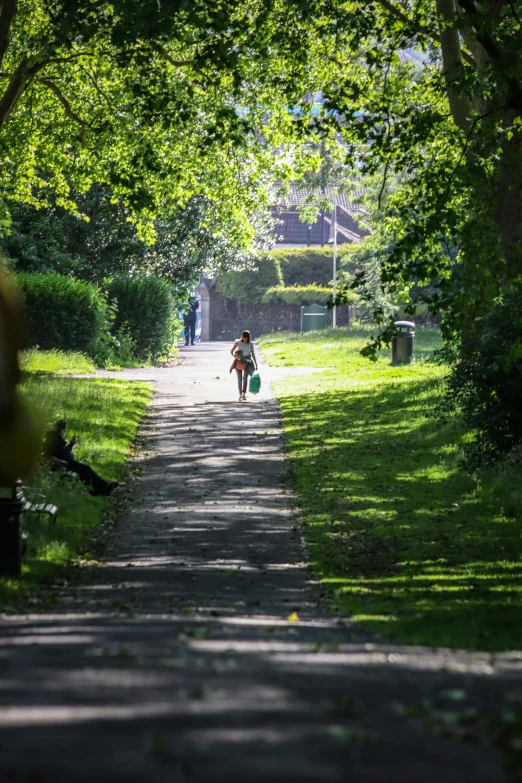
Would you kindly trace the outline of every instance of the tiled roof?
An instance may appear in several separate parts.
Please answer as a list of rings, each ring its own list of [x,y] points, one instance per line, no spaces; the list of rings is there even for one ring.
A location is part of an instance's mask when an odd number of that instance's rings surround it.
[[[296,245],[326,245],[333,240],[332,211],[318,212],[317,221],[310,226],[300,220],[297,208],[293,207],[275,207],[272,215],[282,222],[274,229],[277,244]],[[360,228],[349,210],[342,207],[337,207],[337,244],[343,244],[349,242],[359,242],[367,232]]]
[[[306,245],[309,243],[315,245],[327,244],[329,239],[330,228],[325,219],[324,223],[324,239],[323,236],[323,222],[320,215],[315,224],[311,225],[310,232],[308,229],[308,224],[303,223],[299,218],[299,214],[295,208],[282,211],[276,207],[273,212],[274,217],[276,217],[283,222],[276,226],[274,233],[277,237],[277,241],[286,244],[302,244]]]
[[[292,184],[288,193],[284,195],[276,196],[276,205],[301,206],[308,204],[320,203],[325,197],[331,202],[343,207],[351,212],[361,212],[365,210],[359,205],[354,203],[351,199],[355,198],[364,193],[364,189],[358,189],[349,194],[345,193],[339,193],[333,186],[327,186],[323,189],[317,188],[302,188]]]

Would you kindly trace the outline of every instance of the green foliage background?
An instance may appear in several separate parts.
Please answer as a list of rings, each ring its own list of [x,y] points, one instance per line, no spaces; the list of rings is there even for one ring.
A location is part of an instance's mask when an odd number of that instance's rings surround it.
[[[271,254],[266,254],[259,258],[252,269],[224,272],[218,276],[216,286],[218,293],[225,297],[244,303],[254,302],[258,303],[262,301],[264,295],[268,288],[283,284],[280,266],[277,259]]]
[[[74,194],[79,214],[73,214],[57,204],[55,198],[49,195],[51,205],[37,209],[30,204],[11,204],[11,226],[8,234],[0,239],[0,246],[10,266],[17,271],[53,271],[94,282],[123,273],[133,274],[142,273],[155,275],[169,281],[175,288],[180,298],[184,298],[200,275],[209,274],[210,270],[248,263],[256,248],[264,248],[270,238],[271,217],[261,207],[250,217],[256,228],[251,248],[245,250],[235,236],[233,226],[221,218],[215,205],[202,197],[194,197],[182,208],[170,206],[161,217],[154,221],[155,241],[152,245],[140,237],[129,209],[114,201],[112,188],[94,184],[86,194]]]
[[[327,286],[331,284],[333,270],[332,263],[332,248],[319,248],[277,249],[271,251],[271,255],[279,262],[283,279],[285,286],[300,286],[312,284]]]
[[[316,302],[325,303],[330,296],[333,271],[332,248],[303,248],[301,249],[275,249],[260,257],[253,269],[222,273],[218,275],[216,287],[219,294],[228,298],[244,303],[283,303],[291,305],[301,305]],[[339,264],[350,258],[357,247],[349,245],[339,247]],[[351,303],[357,298],[353,295],[345,299]]]
[[[333,274],[333,247],[311,248],[279,249],[274,249],[270,253],[279,263],[283,280],[285,286],[298,286],[314,284],[322,286],[331,286]],[[338,260],[347,259],[354,251],[357,246],[346,244],[338,247]]]
[[[522,292],[517,290],[508,292],[498,300],[488,314],[478,322],[463,343],[463,358],[454,362],[453,371],[448,379],[446,395],[438,411],[443,416],[448,413],[460,413],[475,436],[465,449],[465,463],[468,468],[475,469],[499,460],[518,447],[519,460],[522,441]]]

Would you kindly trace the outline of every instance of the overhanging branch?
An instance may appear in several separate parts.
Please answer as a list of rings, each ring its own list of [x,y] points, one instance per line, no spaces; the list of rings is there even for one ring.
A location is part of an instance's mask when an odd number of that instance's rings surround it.
[[[387,163],[386,161],[381,188],[378,197],[378,210],[380,211],[381,207],[381,203],[384,192],[387,182],[388,171],[391,163],[391,158],[388,158]]]
[[[70,119],[78,124],[83,128],[88,128],[91,130],[95,130],[94,126],[83,120],[72,108],[68,100],[54,81],[46,77],[40,77],[37,81],[50,89],[58,99],[64,108],[66,114]]]
[[[47,64],[60,64],[69,62],[84,57],[91,57],[96,56],[90,52],[81,52],[67,56],[57,57],[51,58],[47,60]]]
[[[479,123],[494,113],[496,109],[492,109],[479,116],[475,117],[471,123],[459,158],[448,179],[446,189],[443,196],[440,201],[440,209],[446,204],[449,197],[450,189],[454,178],[458,170],[468,153],[474,133]]]
[[[176,67],[185,67],[194,64],[194,60],[176,60],[169,55],[168,53],[163,50],[159,51],[160,56],[164,59],[170,64]]]
[[[100,98],[102,98],[107,104],[111,112],[114,114],[117,113],[111,101],[102,88],[100,87],[96,78],[85,66],[80,66],[82,70],[86,74],[93,85]]]

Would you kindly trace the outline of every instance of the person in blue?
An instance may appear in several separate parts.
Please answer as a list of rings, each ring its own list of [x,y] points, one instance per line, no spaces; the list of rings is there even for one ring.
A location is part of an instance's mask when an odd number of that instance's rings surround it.
[[[188,300],[183,316],[185,337],[185,345],[188,346],[190,341],[190,345],[195,345],[195,335],[197,319],[197,311],[199,307],[199,301],[192,295]]]

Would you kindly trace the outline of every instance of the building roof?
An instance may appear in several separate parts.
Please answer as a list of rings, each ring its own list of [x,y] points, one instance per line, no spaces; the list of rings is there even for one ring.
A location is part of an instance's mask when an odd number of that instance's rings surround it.
[[[274,230],[275,241],[276,246],[286,245],[290,246],[327,245],[333,242],[333,216],[332,211],[320,211],[314,225],[301,222],[297,206],[289,207],[273,207],[273,217],[281,221]],[[359,226],[349,209],[338,205],[337,212],[337,244],[358,243],[368,233]]]
[[[342,207],[354,213],[364,211],[361,206],[353,202],[353,199],[364,193],[364,189],[358,189],[349,194],[345,193],[340,193],[332,186],[327,186],[323,188],[305,188],[292,184],[287,194],[281,195],[277,194],[275,200],[276,206],[303,206],[307,204],[313,205],[315,203],[320,204],[325,198],[332,203]]]

